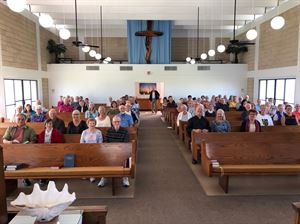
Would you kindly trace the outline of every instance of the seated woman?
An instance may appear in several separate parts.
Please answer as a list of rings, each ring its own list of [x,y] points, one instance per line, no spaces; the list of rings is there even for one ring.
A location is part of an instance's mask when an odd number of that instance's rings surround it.
[[[299,125],[299,122],[297,118],[292,112],[292,106],[290,105],[286,105],[285,109],[286,113],[284,115],[281,120],[281,124],[282,126],[291,125]]]
[[[224,110],[220,109],[218,109],[216,113],[216,117],[215,120],[211,121],[210,128],[211,126],[211,132],[229,132],[231,131],[231,127],[229,122],[226,119]]]
[[[25,108],[22,113],[26,116],[26,121],[29,122],[30,122],[30,119],[32,115],[36,114],[36,113],[32,108],[30,104],[26,104]]]
[[[52,144],[53,143],[62,143],[63,141],[63,137],[62,135],[57,129],[53,128],[53,123],[52,119],[48,119],[44,122],[45,128],[46,129],[42,131],[38,136],[38,143]]]
[[[283,104],[278,104],[276,113],[275,114],[273,118],[274,124],[281,124],[282,117],[284,117],[284,113],[285,115]]]
[[[72,121],[69,122],[67,129],[67,134],[82,134],[82,133],[86,128],[87,130],[87,126],[86,122],[80,119],[80,112],[78,110],[74,110],[72,113]]]
[[[96,124],[96,120],[93,118],[89,118],[86,123],[87,123],[88,129],[84,130],[81,135],[80,143],[102,143],[103,141],[103,139],[101,131],[95,128]],[[94,182],[95,180],[95,178],[94,177],[90,177],[90,182]]]
[[[120,113],[119,108],[118,110],[118,105],[116,101],[112,101],[111,104],[111,108],[107,111],[107,115],[109,116],[112,115],[116,115]]]
[[[111,121],[109,116],[107,114],[106,116],[106,111],[104,106],[99,106],[98,110],[99,116],[95,118],[96,122],[96,127],[111,127]]]
[[[205,111],[205,117],[212,117],[216,116],[216,114],[214,110],[214,107],[212,103],[209,103],[207,107],[209,108]]]
[[[85,118],[96,118],[98,115],[98,113],[96,109],[94,104],[93,103],[89,103],[89,105],[88,109],[85,113]]]
[[[84,130],[81,135],[80,143],[102,143],[103,141],[103,139],[101,131],[95,128],[96,124],[96,120],[93,118],[89,118],[86,123],[87,123],[88,129]]]
[[[248,118],[242,122],[242,125],[240,131],[243,132],[261,132],[261,126],[259,122],[259,121],[256,120],[257,112],[256,110],[252,109],[250,109],[248,113]]]

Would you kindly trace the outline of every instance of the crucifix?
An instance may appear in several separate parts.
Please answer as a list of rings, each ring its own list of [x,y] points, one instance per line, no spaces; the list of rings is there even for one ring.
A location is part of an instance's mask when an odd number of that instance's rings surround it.
[[[145,59],[147,64],[149,64],[151,63],[150,59],[151,55],[151,41],[152,37],[156,37],[164,35],[163,34],[163,32],[153,31],[153,20],[147,20],[147,30],[138,32],[135,33],[136,36],[145,36],[146,38],[145,42],[146,52]]]

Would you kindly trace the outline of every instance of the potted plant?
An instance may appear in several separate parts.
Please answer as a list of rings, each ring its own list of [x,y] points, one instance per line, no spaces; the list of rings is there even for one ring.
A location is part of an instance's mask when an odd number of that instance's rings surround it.
[[[228,46],[225,52],[229,54],[234,54],[235,56],[234,64],[235,62],[237,65],[238,61],[238,54],[246,52],[248,52],[248,47],[246,46],[242,46],[231,44],[229,45]]]
[[[59,56],[60,54],[65,53],[65,52],[67,49],[64,44],[57,44],[54,40],[50,39],[48,41],[47,50],[48,50],[50,54],[55,54],[55,63],[59,63]]]

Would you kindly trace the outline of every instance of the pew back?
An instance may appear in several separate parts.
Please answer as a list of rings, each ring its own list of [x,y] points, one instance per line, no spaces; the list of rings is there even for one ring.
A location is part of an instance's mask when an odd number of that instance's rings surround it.
[[[15,144],[11,145],[3,144],[4,164],[17,163],[27,163],[31,168],[38,167],[43,167],[62,166],[64,163],[64,155],[68,153],[75,153],[75,166],[78,167],[109,166],[124,166],[126,160],[135,153],[135,144],[131,143],[113,143],[91,144],[82,144],[78,143],[62,144]]]

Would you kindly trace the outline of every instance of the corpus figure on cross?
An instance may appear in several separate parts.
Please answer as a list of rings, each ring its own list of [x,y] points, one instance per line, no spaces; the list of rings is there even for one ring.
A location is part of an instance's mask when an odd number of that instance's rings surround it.
[[[163,32],[159,32],[155,31],[152,30],[153,26],[153,21],[151,20],[147,20],[147,30],[138,32],[135,33],[136,36],[145,36],[146,38],[145,42],[146,52],[145,59],[147,64],[151,64],[150,58],[151,56],[151,38],[153,37],[162,36],[163,34]]]

